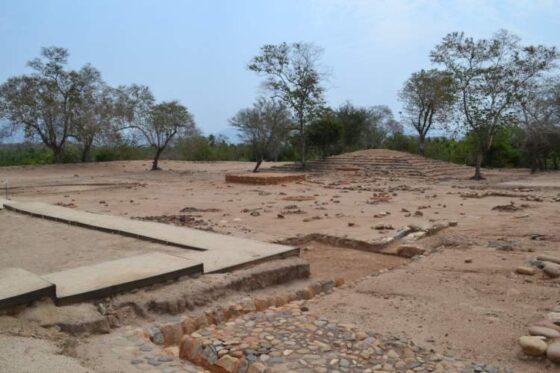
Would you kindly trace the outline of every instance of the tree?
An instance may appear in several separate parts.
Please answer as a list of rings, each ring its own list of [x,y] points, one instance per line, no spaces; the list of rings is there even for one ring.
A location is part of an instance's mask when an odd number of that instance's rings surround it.
[[[476,169],[473,179],[479,180],[483,178],[480,169],[484,153],[491,147],[494,136],[501,127],[510,125],[515,122],[514,105],[524,93],[528,87],[546,71],[552,67],[557,55],[556,49],[542,46],[521,46],[518,37],[502,30],[489,39],[476,40],[457,32],[449,34],[442,41],[431,53],[432,62],[443,65],[452,75],[459,96],[458,100],[462,113],[462,122],[464,131],[471,134],[477,139]]]
[[[284,104],[276,100],[271,99],[260,98],[251,108],[243,109],[238,112],[234,117],[230,119],[230,124],[239,130],[242,140],[251,146],[256,157],[257,162],[252,172],[257,172],[263,160],[268,157],[272,159],[276,158],[290,131],[292,126],[289,112]]]
[[[260,54],[253,58],[248,66],[250,70],[266,76],[265,87],[271,91],[274,97],[284,102],[286,106],[292,110],[297,123],[300,140],[300,153],[302,168],[305,169],[306,138],[305,133],[305,128],[313,119],[317,117],[318,111],[324,103],[324,89],[322,84],[326,77],[326,73],[319,71],[318,60],[323,51],[312,44],[304,43],[295,43],[291,44],[283,43],[278,45],[264,45],[261,49]]]
[[[64,70],[69,56],[67,49],[56,47],[50,47],[41,49],[41,57],[31,61],[27,64],[35,71],[30,75],[24,75],[10,78],[0,86],[0,111],[12,126],[23,128],[26,137],[31,139],[38,138],[46,146],[52,150],[55,162],[60,164],[63,160],[64,148],[71,133],[77,106],[80,100],[79,89],[83,81],[83,71],[93,69],[87,66],[80,72]]]
[[[336,117],[343,127],[343,146],[345,151],[350,151],[367,148],[377,148],[382,146],[387,136],[402,130],[400,124],[396,121],[390,108],[384,105],[380,105],[369,107],[357,107],[348,102],[338,108],[335,112]]]
[[[79,103],[76,108],[74,119],[74,126],[72,127],[71,136],[81,144],[82,150],[81,161],[85,162],[89,161],[90,153],[92,147],[103,135],[106,137],[112,135],[116,132],[116,123],[117,117],[116,104],[117,96],[115,90],[107,86],[102,80],[98,71],[91,68],[83,68],[80,73],[82,83],[79,89]]]
[[[156,104],[153,96],[148,87],[144,86],[134,85],[130,87],[121,87],[119,90],[119,97],[116,109],[122,119],[121,130],[126,130],[130,129],[135,130],[142,134],[145,140],[155,151],[151,170],[160,170],[158,165],[159,159],[162,153],[172,140],[173,138],[178,137],[185,136],[196,133],[195,123],[192,115],[188,112],[187,108],[180,104],[176,101],[164,102]]]
[[[311,146],[317,148],[320,152],[323,159],[332,154],[333,147],[334,147],[341,142],[343,132],[343,128],[339,120],[333,115],[324,115],[323,117],[311,123],[307,132],[308,140]]]
[[[351,103],[347,102],[336,110],[336,116],[343,129],[342,143],[345,151],[351,151],[364,148],[365,144],[364,140],[366,135],[372,126],[370,112],[367,108],[361,108],[353,106]]]
[[[560,156],[560,79],[547,79],[536,85],[523,96],[519,101],[519,121],[522,125],[524,136],[524,141],[522,145],[529,159],[531,170],[534,173],[538,168],[542,170],[546,168],[546,162],[547,158],[551,157],[553,162],[554,168],[558,169],[558,159]]]
[[[395,118],[390,108],[385,105],[375,105],[367,110],[368,112],[368,126],[366,127],[366,131],[363,138],[364,147],[369,149],[382,147],[388,136],[391,136],[402,132],[402,126]]]
[[[423,70],[413,73],[409,79],[405,82],[403,87],[399,94],[400,101],[404,104],[403,113],[405,118],[405,122],[409,124],[418,132],[419,140],[419,153],[425,157],[425,140],[428,133],[432,128],[435,122],[440,124],[444,124],[448,115],[451,111],[455,98],[453,80],[449,73],[444,72],[434,69],[430,70]]]

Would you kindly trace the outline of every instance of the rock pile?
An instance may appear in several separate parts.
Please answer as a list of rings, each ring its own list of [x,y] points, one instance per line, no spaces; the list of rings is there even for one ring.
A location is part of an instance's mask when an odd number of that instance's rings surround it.
[[[530,356],[541,356],[545,355],[551,361],[555,363],[560,363],[560,304],[553,309],[553,311],[547,314],[546,318],[533,323],[528,329],[528,336],[523,336],[519,338],[519,343],[524,353]]]
[[[542,273],[548,278],[554,279],[560,277],[560,258],[555,257],[546,255],[541,255],[536,257],[530,261],[528,266],[525,265],[517,267],[515,270],[516,273],[524,275],[532,275],[536,274],[538,269],[542,270]]]
[[[534,323],[528,328],[528,336],[523,336],[519,338],[519,343],[524,353],[530,356],[541,356],[545,355],[551,361],[555,363],[560,363],[560,305],[557,305],[545,318]],[[532,266],[521,266],[516,268],[516,273],[526,275],[534,275],[537,271],[537,269],[541,269],[544,275],[549,278],[556,278],[560,277],[560,258],[542,255],[537,257],[531,261]]]

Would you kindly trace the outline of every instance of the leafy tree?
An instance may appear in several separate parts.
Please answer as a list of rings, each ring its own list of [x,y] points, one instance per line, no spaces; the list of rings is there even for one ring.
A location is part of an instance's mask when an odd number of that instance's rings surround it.
[[[145,86],[134,85],[129,87],[121,87],[119,91],[119,97],[116,110],[122,118],[121,130],[131,130],[139,132],[145,140],[155,151],[152,166],[152,170],[160,170],[158,164],[161,154],[169,144],[173,138],[178,137],[191,135],[196,133],[195,123],[192,115],[188,112],[187,108],[175,101],[163,102],[159,104],[155,104],[155,100],[149,88]]]
[[[99,72],[94,69],[84,69],[83,74],[82,84],[79,90],[79,103],[76,108],[74,119],[74,125],[71,131],[71,136],[81,144],[81,162],[89,162],[91,150],[96,141],[109,138],[111,136],[117,136],[116,125],[118,115],[116,108],[117,96],[115,90],[107,86],[101,79]]]
[[[76,110],[80,102],[80,89],[84,85],[88,75],[95,71],[91,66],[86,66],[79,71],[65,70],[69,54],[66,49],[57,47],[50,47],[41,49],[41,56],[29,62],[28,66],[32,68],[34,73],[10,78],[0,86],[0,111],[12,126],[23,128],[26,137],[30,139],[38,138],[47,147],[52,150],[55,163],[61,163],[63,159],[64,148],[72,132],[75,121]]]
[[[528,157],[532,173],[538,168],[545,169],[547,158],[552,158],[554,168],[558,169],[558,159],[560,156],[560,78],[553,78],[544,80],[527,92],[519,101],[519,121],[522,127],[524,140],[522,146]]]
[[[365,147],[365,134],[369,132],[372,126],[370,112],[367,108],[354,107],[351,103],[347,102],[336,110],[336,116],[338,120],[343,128],[343,136],[342,141],[345,151],[351,151],[363,148]]]
[[[260,98],[251,108],[243,109],[238,112],[230,121],[231,125],[239,130],[241,137],[245,143],[250,144],[257,159],[253,172],[257,172],[262,162],[265,158],[276,159],[291,129],[292,125],[289,112],[284,104],[276,100]]]
[[[413,73],[409,79],[405,82],[403,87],[399,94],[400,101],[404,104],[403,113],[405,118],[405,122],[417,131],[419,138],[419,151],[421,155],[425,156],[425,140],[428,133],[432,128],[435,122],[441,124],[445,123],[448,115],[451,111],[455,96],[454,91],[453,80],[450,74],[434,69],[429,70],[423,70]]]
[[[323,159],[331,155],[334,147],[339,144],[342,139],[343,131],[342,123],[333,115],[326,115],[321,118],[311,123],[307,131],[307,135],[310,146],[317,148],[320,152]]]
[[[300,153],[302,168],[305,168],[305,156],[306,152],[305,141],[305,128],[313,119],[317,117],[318,111],[324,103],[324,89],[322,85],[326,77],[325,73],[320,71],[318,63],[322,50],[312,44],[304,43],[295,43],[291,44],[283,43],[278,45],[264,45],[261,49],[260,54],[253,58],[247,68],[267,77],[264,84],[272,93],[274,97],[284,102],[287,107],[291,109],[297,123],[300,140]]]
[[[364,135],[364,140],[365,148],[379,148],[383,146],[385,141],[388,136],[393,136],[398,133],[402,133],[402,126],[395,118],[390,108],[385,105],[377,105],[368,109],[368,126]]]
[[[336,116],[343,128],[343,143],[345,151],[350,151],[367,148],[376,148],[381,147],[388,135],[401,131],[400,125],[395,119],[389,107],[383,105],[379,105],[368,108],[354,106],[350,103],[346,103],[336,110]]]
[[[442,41],[431,53],[432,62],[443,65],[452,75],[458,94],[458,100],[462,113],[464,130],[476,137],[476,169],[473,179],[483,179],[480,169],[484,153],[488,151],[497,132],[501,127],[510,125],[515,120],[514,105],[540,75],[551,68],[557,56],[556,49],[542,46],[521,46],[518,37],[502,30],[489,39],[476,40],[457,32],[449,34]]]

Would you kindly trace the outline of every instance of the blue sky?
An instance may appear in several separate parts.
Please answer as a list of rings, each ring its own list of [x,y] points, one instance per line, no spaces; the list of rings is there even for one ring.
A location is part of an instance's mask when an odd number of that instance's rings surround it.
[[[63,46],[70,50],[70,66],[77,68],[89,62],[101,71],[104,79],[111,85],[138,83],[150,86],[158,100],[178,99],[193,113],[200,128],[206,133],[228,132],[228,120],[239,109],[250,105],[261,92],[260,78],[245,68],[262,44],[301,41],[314,43],[324,49],[322,64],[332,72],[326,98],[330,105],[337,106],[348,100],[354,104],[366,106],[388,104],[398,116],[399,107],[397,93],[403,82],[412,72],[429,66],[429,52],[447,32],[462,31],[476,37],[486,37],[503,27],[520,36],[524,43],[553,45],[560,46],[560,0],[518,0],[502,1],[480,0],[252,0],[147,1],[135,0],[0,0],[0,83],[11,76],[27,72],[26,62],[37,56],[42,46]]]

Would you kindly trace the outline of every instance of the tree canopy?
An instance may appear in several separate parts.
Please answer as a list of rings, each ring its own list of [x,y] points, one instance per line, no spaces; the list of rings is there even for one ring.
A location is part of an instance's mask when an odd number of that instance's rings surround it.
[[[270,91],[273,97],[281,100],[291,110],[297,124],[300,138],[300,156],[302,167],[305,168],[306,151],[305,142],[305,128],[318,114],[324,103],[324,93],[325,89],[323,85],[326,78],[326,73],[320,70],[319,59],[322,53],[321,49],[312,44],[306,43],[295,43],[291,44],[283,43],[278,45],[267,44],[261,47],[260,54],[254,57],[248,65],[249,70],[254,71],[265,76],[264,86]]]

